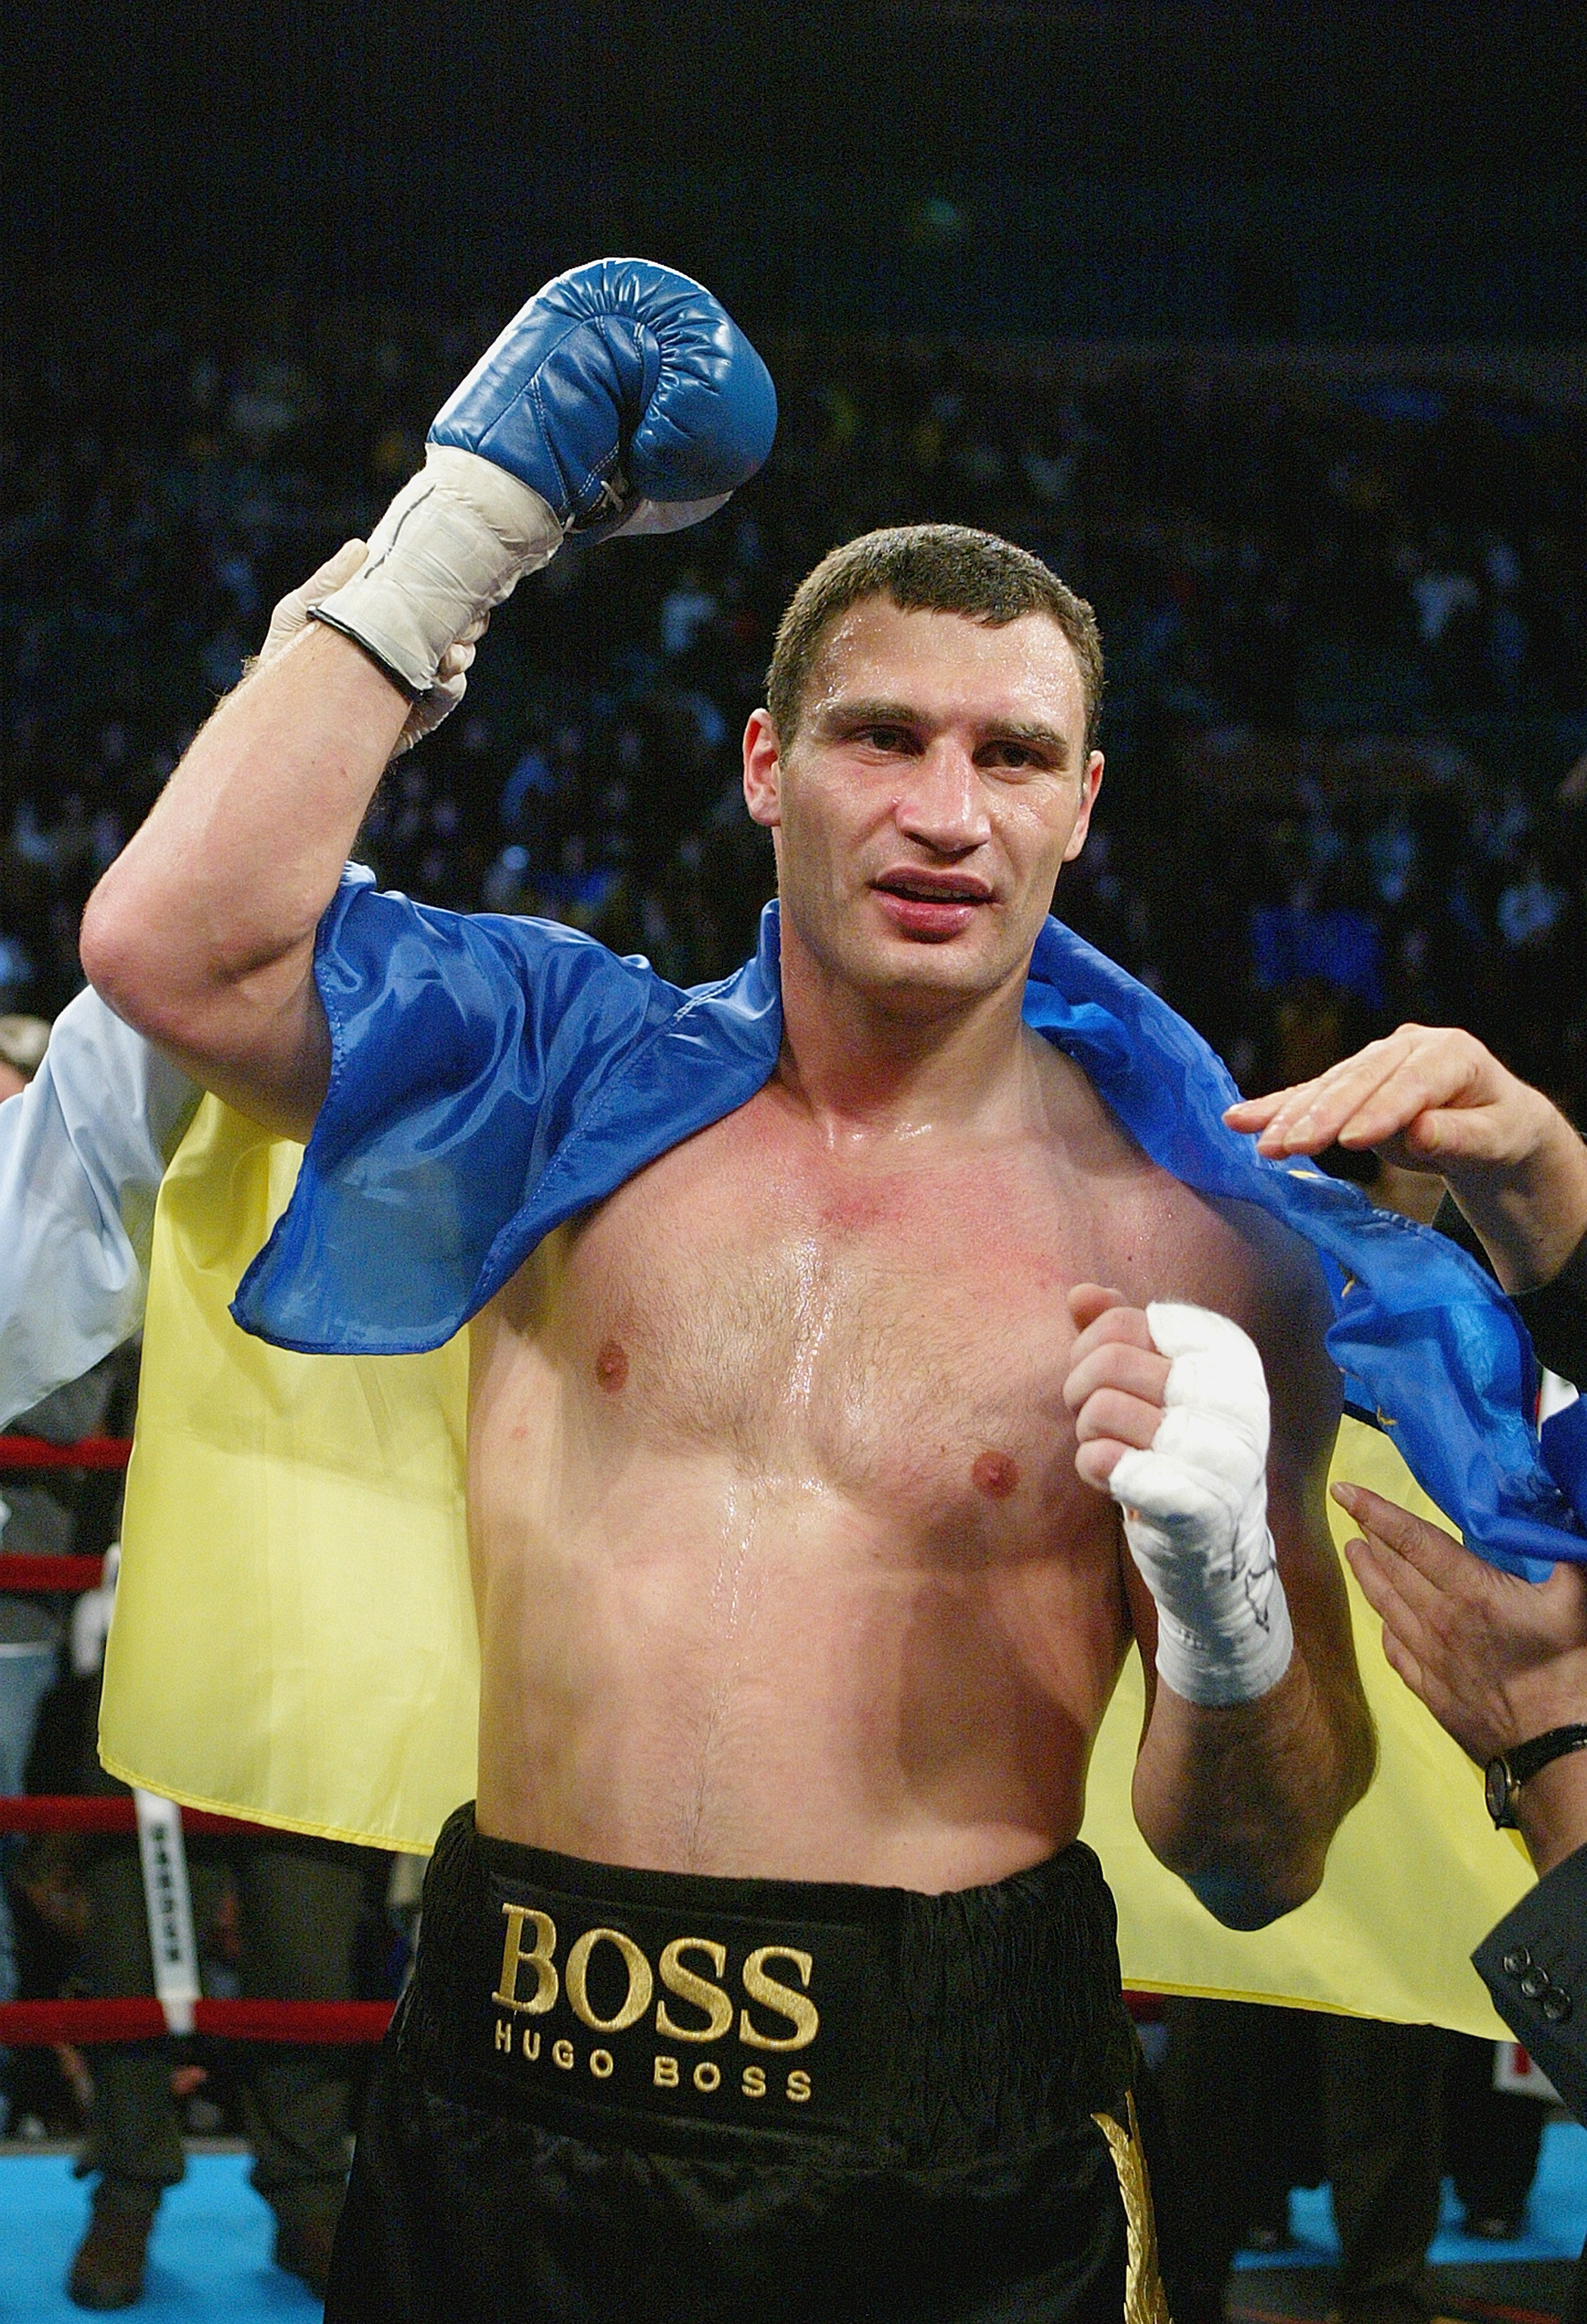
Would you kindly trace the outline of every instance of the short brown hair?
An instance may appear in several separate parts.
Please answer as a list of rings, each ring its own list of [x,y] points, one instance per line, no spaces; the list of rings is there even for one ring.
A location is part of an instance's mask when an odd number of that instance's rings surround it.
[[[1000,537],[973,528],[946,524],[917,524],[873,530],[830,551],[799,584],[779,624],[767,680],[767,708],[784,747],[795,737],[805,693],[826,632],[832,622],[856,604],[872,596],[884,596],[904,612],[921,610],[955,613],[998,628],[1032,612],[1048,615],[1066,638],[1079,666],[1086,712],[1085,747],[1093,747],[1104,682],[1100,633],[1092,606],[1066,586],[1037,556]]]

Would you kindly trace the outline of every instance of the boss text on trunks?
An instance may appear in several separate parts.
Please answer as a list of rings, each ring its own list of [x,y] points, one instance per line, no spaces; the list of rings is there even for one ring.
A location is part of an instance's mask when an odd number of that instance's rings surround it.
[[[787,2066],[787,2054],[808,2051],[822,2029],[812,1950],[787,1941],[761,1942],[738,1950],[715,1938],[686,1932],[647,1950],[627,1931],[604,1924],[584,1928],[565,1945],[550,1912],[506,1900],[500,1978],[494,1990],[494,2050],[503,2066],[509,2059],[590,2086],[622,2082],[629,2103],[641,2099],[635,2079],[642,2080],[652,2106],[658,2092],[805,2107],[814,2096],[809,2061]],[[540,2022],[567,2012],[577,2029],[559,2034]]]

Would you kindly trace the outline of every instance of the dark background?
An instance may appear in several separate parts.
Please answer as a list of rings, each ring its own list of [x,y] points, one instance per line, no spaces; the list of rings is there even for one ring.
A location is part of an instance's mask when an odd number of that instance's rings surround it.
[[[1557,342],[1587,335],[1584,13],[1542,0],[1484,6],[1389,0],[1226,6],[1189,0],[833,0],[823,7],[719,0],[545,5],[208,0],[40,0],[6,6],[0,122],[12,297],[37,267],[113,269],[121,281],[236,293],[265,286],[439,303],[516,301],[540,276],[608,249],[633,249],[704,275],[752,326],[1066,336]]]
[[[1564,5],[1333,0],[1239,7],[1176,0],[872,0],[484,5],[0,0],[0,1007],[52,1014],[78,987],[80,905],[263,632],[272,603],[378,512],[420,457],[429,417],[536,282],[589,256],[626,249],[697,273],[757,337],[778,379],[782,422],[767,469],[697,532],[558,562],[497,615],[461,714],[387,780],[359,843],[379,876],[431,903],[559,915],[687,983],[726,971],[751,943],[771,865],[738,797],[738,741],[788,593],[830,546],[875,524],[940,518],[987,526],[1032,549],[1095,604],[1108,650],[1107,784],[1093,839],[1060,889],[1058,910],[1187,1014],[1250,1084],[1293,1079],[1404,1018],[1466,1023],[1581,1115],[1587,1105],[1587,12]]]

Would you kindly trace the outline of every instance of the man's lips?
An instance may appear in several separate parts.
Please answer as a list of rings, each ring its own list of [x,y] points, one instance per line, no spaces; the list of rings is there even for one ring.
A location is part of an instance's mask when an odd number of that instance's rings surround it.
[[[872,883],[889,918],[900,932],[913,936],[940,941],[955,936],[969,925],[976,910],[992,900],[992,891],[986,882],[966,873],[906,868],[882,873]]]

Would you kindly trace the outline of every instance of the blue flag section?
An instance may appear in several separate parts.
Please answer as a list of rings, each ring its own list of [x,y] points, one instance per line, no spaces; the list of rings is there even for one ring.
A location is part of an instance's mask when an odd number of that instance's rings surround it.
[[[1326,1343],[1344,1379],[1346,1402],[1389,1431],[1424,1489],[1491,1563],[1532,1578],[1559,1557],[1587,1563],[1587,1444],[1546,1462],[1536,1431],[1536,1367],[1525,1326],[1485,1270],[1444,1235],[1370,1206],[1359,1189],[1302,1162],[1269,1162],[1220,1118],[1240,1094],[1222,1061],[1167,1005],[1057,923],[1050,921],[1037,949],[1024,1010],[1028,1020],[1071,1056],[1152,1159],[1202,1193],[1256,1202],[1306,1239],[1322,1257],[1336,1313]]]
[[[375,890],[368,874],[351,867],[319,929],[316,972],[332,1036],[331,1084],[286,1213],[243,1278],[232,1313],[243,1328],[283,1349],[336,1354],[409,1353],[442,1345],[504,1285],[547,1231],[613,1192],[652,1159],[747,1102],[774,1071],[781,1038],[777,905],[766,907],[756,955],[728,980],[685,991],[576,931],[540,920],[445,912]],[[1300,1162],[1268,1162],[1220,1119],[1240,1093],[1214,1052],[1164,1001],[1051,918],[1037,941],[1025,997],[1025,1019],[1075,1062],[1149,1157],[1201,1194],[1255,1203],[1310,1241],[1323,1260],[1335,1306],[1327,1342],[1352,1404],[1388,1430],[1425,1490],[1492,1563],[1532,1577],[1559,1556],[1587,1563],[1587,1427],[1551,1436],[1546,1462],[1534,1425],[1536,1368],[1520,1318],[1480,1267],[1444,1237],[1370,1206],[1358,1190]]]

